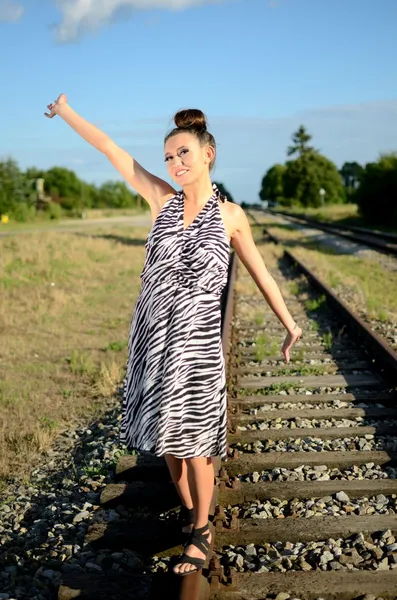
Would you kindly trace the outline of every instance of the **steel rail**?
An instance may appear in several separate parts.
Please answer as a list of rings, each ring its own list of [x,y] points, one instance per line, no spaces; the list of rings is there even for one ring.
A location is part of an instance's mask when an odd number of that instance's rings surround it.
[[[329,223],[326,223],[294,214],[286,213],[282,211],[274,211],[267,209],[270,215],[280,215],[287,220],[301,224],[308,225],[326,232],[348,239],[357,243],[363,243],[368,246],[376,249],[391,255],[397,255],[397,235],[378,232],[373,232],[369,230],[350,226],[346,226]]]

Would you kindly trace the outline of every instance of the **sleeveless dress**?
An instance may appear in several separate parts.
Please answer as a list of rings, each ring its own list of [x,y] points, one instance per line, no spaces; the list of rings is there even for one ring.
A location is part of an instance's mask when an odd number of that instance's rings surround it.
[[[124,384],[120,440],[130,449],[145,451],[161,456],[167,453],[179,458],[220,456],[224,458],[227,454],[226,435],[226,412],[227,406],[225,368],[221,340],[221,293],[227,282],[230,246],[218,204],[224,200],[214,183],[214,193],[191,224],[185,230],[183,221],[184,197],[183,191],[177,193],[164,204],[147,238],[145,262],[141,275],[141,288],[134,308],[130,331],[127,366]]]

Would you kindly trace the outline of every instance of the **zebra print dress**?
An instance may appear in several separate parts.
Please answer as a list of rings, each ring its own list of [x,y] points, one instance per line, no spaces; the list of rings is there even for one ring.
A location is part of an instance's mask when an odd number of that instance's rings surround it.
[[[226,388],[225,369],[221,341],[221,293],[227,281],[230,245],[218,204],[224,200],[214,183],[214,193],[191,224],[184,229],[184,194],[179,192],[164,204],[147,238],[145,263],[141,275],[141,289],[134,308],[130,332],[127,367],[124,388],[120,439],[128,448],[151,452],[158,456],[167,453],[179,458],[226,456]]]

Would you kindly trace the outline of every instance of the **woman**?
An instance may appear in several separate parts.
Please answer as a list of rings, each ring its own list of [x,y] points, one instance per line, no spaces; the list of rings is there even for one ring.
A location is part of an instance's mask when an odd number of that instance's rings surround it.
[[[164,456],[181,500],[187,522],[183,532],[190,533],[189,543],[173,572],[184,576],[203,567],[210,546],[211,534],[208,525],[209,508],[213,492],[214,471],[212,456],[226,457],[226,383],[221,341],[220,297],[227,280],[230,245],[234,248],[272,309],[288,332],[281,350],[288,363],[291,346],[298,340],[302,332],[289,313],[276,283],[267,270],[253,239],[246,215],[240,206],[227,201],[211,183],[210,172],[215,162],[216,146],[214,138],[208,131],[204,114],[196,109],[180,111],[175,115],[175,128],[166,136],[164,146],[166,167],[172,180],[183,189],[178,192],[168,183],[148,172],[104,133],[81,117],[68,105],[66,96],[62,93],[54,103],[48,105],[49,113],[43,113],[50,118],[59,115],[88,142],[105,155],[126,180],[149,203],[153,224],[145,245],[146,256],[141,278],[141,289],[135,307],[131,325],[127,371],[125,380],[121,439],[128,447]]]

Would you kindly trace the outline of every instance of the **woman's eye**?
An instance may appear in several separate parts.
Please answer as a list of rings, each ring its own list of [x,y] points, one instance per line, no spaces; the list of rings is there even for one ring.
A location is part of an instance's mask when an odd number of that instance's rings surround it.
[[[188,152],[188,149],[183,149],[183,151],[182,149],[180,153],[182,154]]]
[[[169,156],[165,158],[165,162],[170,161],[168,160],[172,157]]]

